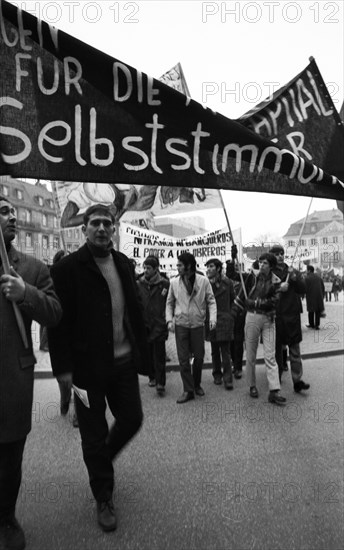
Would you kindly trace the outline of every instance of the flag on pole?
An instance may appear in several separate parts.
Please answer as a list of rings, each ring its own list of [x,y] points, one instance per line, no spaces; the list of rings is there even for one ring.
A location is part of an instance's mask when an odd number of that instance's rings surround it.
[[[0,64],[1,68],[0,101],[1,120],[0,133],[0,174],[57,181],[144,185],[151,188],[147,195],[136,197],[139,207],[154,199],[154,186],[191,188],[230,189],[314,196],[338,199],[342,197],[344,184],[336,177],[328,174],[311,162],[251,131],[241,124],[212,111],[161,82],[49,25],[6,1],[0,0]],[[308,102],[321,108],[315,89],[304,101],[300,116],[307,117]],[[135,192],[130,196],[122,197],[124,201],[135,202]]]
[[[265,138],[272,140],[279,146],[291,151],[305,160],[315,164],[326,172],[333,174],[340,180],[344,181],[344,128],[343,119],[337,111],[315,60],[311,58],[309,65],[289,82],[264,101],[238,119],[244,126]]]

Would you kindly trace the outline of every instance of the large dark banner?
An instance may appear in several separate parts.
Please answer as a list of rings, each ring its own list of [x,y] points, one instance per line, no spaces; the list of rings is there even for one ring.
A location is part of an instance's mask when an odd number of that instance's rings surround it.
[[[57,30],[7,2],[0,1],[0,173],[20,177],[83,182],[128,183],[135,184],[258,191],[332,198],[342,198],[343,184],[337,179],[290,151],[280,147],[237,122],[213,112],[166,85],[62,32]],[[298,100],[307,113],[319,106],[319,100],[314,91],[312,108],[307,106],[311,98],[301,89]]]
[[[314,58],[311,58],[309,65],[291,81],[273,94],[273,96],[262,102],[237,120],[245,126],[263,137],[272,140],[281,147],[289,150],[306,160],[315,164],[320,167],[326,172],[335,175],[339,180],[344,181],[344,124],[334,105]]]

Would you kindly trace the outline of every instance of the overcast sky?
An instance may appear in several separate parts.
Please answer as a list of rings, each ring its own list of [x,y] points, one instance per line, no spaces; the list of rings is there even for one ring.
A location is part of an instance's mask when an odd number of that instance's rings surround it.
[[[70,34],[130,65],[157,78],[177,63],[181,62],[192,98],[231,118],[237,118],[291,79],[308,64],[310,55],[314,57],[336,105],[338,111],[343,103],[344,57],[343,26],[343,2],[313,1],[247,1],[209,2],[177,0],[163,0],[117,1],[109,0],[87,1],[40,1],[12,2]],[[242,227],[244,244],[265,233],[282,237],[292,222],[306,215],[311,198],[231,191],[225,191],[224,196],[232,229]],[[314,199],[311,211],[336,208],[336,201]],[[214,216],[207,223],[211,229],[218,227],[220,217]]]

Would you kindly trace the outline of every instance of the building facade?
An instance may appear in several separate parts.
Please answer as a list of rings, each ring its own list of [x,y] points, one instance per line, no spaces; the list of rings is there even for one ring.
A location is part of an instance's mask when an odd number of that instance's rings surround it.
[[[309,215],[306,221],[299,247],[296,249],[300,234],[305,218],[303,218],[291,224],[287,232],[283,237],[287,263],[293,258],[295,253],[296,267],[304,269],[305,264],[309,263],[322,271],[328,271],[333,269],[336,274],[343,275],[344,265],[344,228],[343,213],[338,209],[331,209],[333,210],[315,211]]]
[[[47,264],[51,264],[53,256],[62,247],[59,226],[59,222],[56,212],[52,193],[47,188],[44,184],[39,183],[33,184],[7,177],[0,177],[0,194],[8,198],[11,203],[15,207],[17,219],[17,234],[14,243],[19,250],[30,255],[34,256]]]

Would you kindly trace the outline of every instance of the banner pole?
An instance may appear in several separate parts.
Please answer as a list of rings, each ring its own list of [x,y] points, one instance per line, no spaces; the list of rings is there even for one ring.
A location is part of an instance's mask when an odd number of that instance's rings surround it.
[[[22,316],[17,304],[15,302],[11,302],[13,307],[16,320],[21,337],[25,348],[28,349],[29,346]],[[2,262],[4,274],[11,274],[10,266],[8,257],[4,241],[3,234],[1,226],[0,227],[0,255]]]
[[[219,190],[219,193],[223,210],[225,215],[226,220],[232,243],[235,244],[229,220],[226,209],[224,203],[222,194],[222,190]],[[247,294],[246,289],[243,278],[240,263],[237,257],[235,259],[238,266],[239,275],[242,286],[243,291],[245,298],[246,300],[247,298]]]
[[[57,186],[56,181],[51,181],[53,193],[53,198],[55,209],[56,214],[59,220],[59,233],[62,245],[62,248],[66,253],[67,249],[65,241],[64,231],[61,227],[61,213],[58,201]]]
[[[309,204],[306,216],[302,225],[299,237],[294,253],[290,267],[293,267],[297,251],[299,247],[303,233],[305,226],[309,213],[313,199],[313,197],[312,197]],[[288,282],[290,274],[288,272],[288,275],[286,281],[287,282]]]

